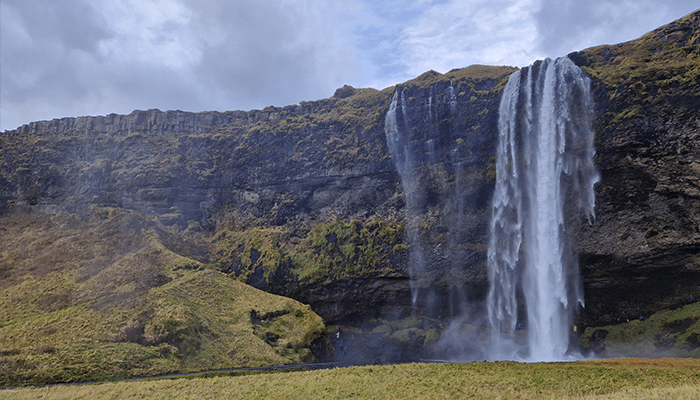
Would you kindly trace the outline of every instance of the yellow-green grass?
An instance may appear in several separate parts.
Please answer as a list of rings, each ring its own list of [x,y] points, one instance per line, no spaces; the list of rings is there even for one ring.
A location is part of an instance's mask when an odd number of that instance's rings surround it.
[[[129,398],[134,399],[218,399],[225,398],[248,399],[341,399],[354,398],[387,399],[430,399],[449,398],[515,399],[604,398],[608,399],[653,398],[696,399],[700,396],[700,360],[688,359],[612,359],[565,363],[552,363],[480,362],[460,364],[413,364],[341,368],[325,370],[210,378],[168,379],[94,384],[83,386],[58,386],[39,388],[25,388],[0,391],[0,399],[89,399]]]
[[[151,218],[132,212],[115,209],[94,209],[90,215],[79,217],[70,214],[42,215],[19,214],[0,219],[0,386],[96,380],[223,368],[288,364],[314,360],[309,348],[312,342],[325,334],[325,326],[321,318],[307,306],[292,300],[260,291],[206,267],[202,263],[179,255],[162,245],[161,238],[179,234],[170,232]]]
[[[460,90],[462,82],[466,85],[476,82],[482,82],[488,80],[496,82],[498,87],[502,89],[507,81],[508,76],[517,70],[515,67],[503,66],[472,65],[468,67],[458,69],[454,69],[444,74],[432,70],[426,72],[404,84],[408,86],[416,86],[421,88],[425,88],[438,83],[449,81]],[[486,94],[489,90],[483,91],[477,91],[477,93]]]

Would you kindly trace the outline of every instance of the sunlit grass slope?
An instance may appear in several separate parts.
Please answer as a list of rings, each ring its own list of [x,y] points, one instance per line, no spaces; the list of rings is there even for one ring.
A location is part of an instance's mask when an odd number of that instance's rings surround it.
[[[386,399],[460,399],[464,398],[493,399],[533,399],[588,398],[625,399],[656,398],[697,399],[700,394],[700,360],[679,360],[667,359],[647,360],[622,359],[618,360],[599,360],[571,363],[554,363],[524,364],[512,362],[453,364],[414,364],[356,367],[327,370],[209,378],[136,381],[78,386],[66,386],[0,391],[0,398],[24,399],[43,398],[52,399],[77,398],[104,399],[117,397],[136,399],[220,399],[225,398],[248,399],[343,399],[351,398]]]
[[[164,246],[164,241],[176,249],[178,238],[190,233],[166,229],[154,220],[136,213],[117,209],[94,208],[88,216],[78,217],[72,214],[34,215],[21,214],[0,219],[0,385],[12,385],[93,380],[218,368],[285,364],[315,360],[309,348],[314,341],[324,342],[325,324],[309,307],[295,301],[260,291],[210,269],[198,261],[178,255]]]

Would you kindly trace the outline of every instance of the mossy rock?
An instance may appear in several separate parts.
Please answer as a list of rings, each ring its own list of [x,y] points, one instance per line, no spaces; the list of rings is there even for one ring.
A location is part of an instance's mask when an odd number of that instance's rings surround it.
[[[700,335],[700,303],[693,303],[674,310],[662,310],[646,318],[637,319],[619,324],[600,327],[587,328],[579,340],[579,344],[584,348],[603,356],[630,357],[697,357],[700,353],[700,341],[697,340]]]

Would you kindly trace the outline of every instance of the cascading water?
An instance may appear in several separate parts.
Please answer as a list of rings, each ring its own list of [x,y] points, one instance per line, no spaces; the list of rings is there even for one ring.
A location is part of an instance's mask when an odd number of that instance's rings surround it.
[[[427,272],[426,261],[421,243],[420,225],[425,221],[426,189],[419,184],[421,170],[425,173],[426,166],[444,162],[443,157],[436,154],[436,142],[446,139],[442,135],[440,126],[457,111],[457,97],[451,81],[449,86],[441,87],[432,84],[427,90],[427,95],[421,104],[416,102],[412,106],[413,113],[409,115],[406,88],[397,86],[385,118],[385,133],[387,145],[401,180],[406,203],[406,231],[409,244],[409,271],[411,278],[411,284],[413,305],[419,307],[418,300],[423,300],[420,306],[426,306],[430,301],[431,285],[436,276]],[[461,196],[459,183],[457,179],[455,199]],[[422,296],[427,298],[418,299]]]
[[[407,137],[406,129],[401,129],[399,125],[404,126],[407,120],[405,93],[397,87],[385,119],[385,133],[388,148],[393,157],[395,165],[400,176],[406,201],[407,217],[407,234],[408,240],[411,245],[409,261],[409,272],[411,276],[412,294],[412,301],[415,305],[418,295],[418,288],[424,285],[425,275],[425,263],[421,247],[419,243],[418,218],[418,199],[417,176],[410,141]]]
[[[491,333],[491,347],[488,353],[492,359],[520,359],[532,361],[550,361],[566,359],[574,312],[577,307],[584,304],[577,264],[566,236],[572,211],[580,210],[594,218],[594,185],[599,178],[593,163],[594,149],[591,125],[592,105],[590,81],[570,59],[563,57],[553,61],[549,59],[512,74],[503,92],[499,110],[499,141],[497,149],[496,182],[493,199],[488,261],[490,286],[487,301],[488,316]]]
[[[566,359],[574,313],[583,302],[580,278],[569,235],[576,227],[580,210],[592,218],[594,206],[593,186],[598,178],[593,162],[592,103],[589,80],[567,57],[538,63],[512,74],[503,92],[499,110],[499,139],[496,158],[496,182],[493,198],[488,255],[489,289],[486,306],[491,338],[487,342],[478,328],[483,309],[480,304],[468,304],[466,293],[459,292],[456,278],[445,303],[431,303],[431,287],[439,276],[459,276],[467,266],[463,260],[426,265],[428,256],[434,263],[436,252],[444,242],[452,252],[462,244],[465,207],[462,178],[469,177],[470,160],[462,155],[461,134],[454,140],[455,126],[439,125],[459,114],[454,86],[431,86],[420,104],[402,87],[397,87],[385,118],[385,133],[388,147],[402,183],[406,204],[406,231],[409,244],[409,268],[414,306],[428,308],[438,305],[446,308],[435,310],[434,318],[446,314],[453,319],[438,343],[445,356],[461,359],[511,359],[537,361]],[[454,192],[441,210],[430,209],[436,204],[419,182],[429,185],[426,176],[443,171],[454,178],[445,187],[452,185]],[[419,229],[422,220],[435,211],[449,215],[448,227],[442,240],[425,252],[421,243],[430,237]],[[454,143],[449,151],[436,152],[436,147]],[[471,343],[491,343],[486,349]]]

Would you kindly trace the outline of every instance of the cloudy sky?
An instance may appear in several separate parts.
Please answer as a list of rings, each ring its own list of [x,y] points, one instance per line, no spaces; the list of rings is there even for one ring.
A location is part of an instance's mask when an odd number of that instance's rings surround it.
[[[381,89],[412,78],[430,69],[442,72],[475,64],[524,66],[544,57],[555,57],[600,44],[612,44],[630,40],[698,9],[698,0],[225,0],[0,0],[0,132],[32,121],[83,115],[126,114],[135,109],[177,109],[189,111],[255,109],[270,105],[281,106],[328,97],[343,84]]]

